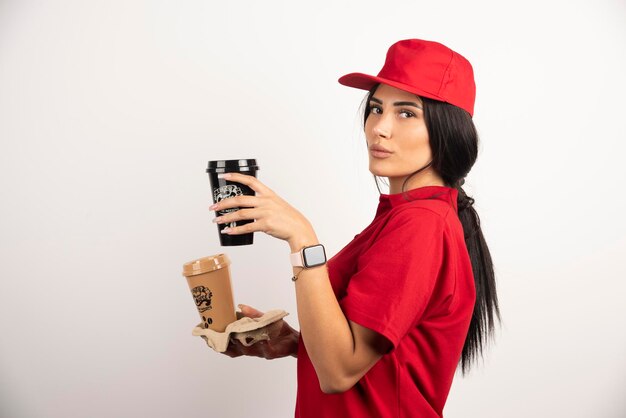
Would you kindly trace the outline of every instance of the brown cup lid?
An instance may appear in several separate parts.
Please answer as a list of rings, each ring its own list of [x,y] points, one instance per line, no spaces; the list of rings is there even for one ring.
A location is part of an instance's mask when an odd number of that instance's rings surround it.
[[[230,260],[227,255],[224,253],[205,257],[188,262],[183,265],[183,276],[193,276],[217,270],[226,267],[230,264]]]

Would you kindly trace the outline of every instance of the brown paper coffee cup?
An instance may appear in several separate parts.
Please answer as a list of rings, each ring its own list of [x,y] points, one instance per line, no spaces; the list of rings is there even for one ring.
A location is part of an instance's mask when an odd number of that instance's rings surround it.
[[[183,274],[186,278],[197,309],[203,322],[203,327],[219,332],[223,332],[228,324],[236,321],[230,274],[230,260],[226,254],[217,254],[188,262],[183,265]]]

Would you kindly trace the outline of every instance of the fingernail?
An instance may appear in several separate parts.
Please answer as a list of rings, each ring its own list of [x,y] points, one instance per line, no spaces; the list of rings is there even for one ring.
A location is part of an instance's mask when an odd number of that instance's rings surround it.
[[[216,210],[218,205],[216,204],[214,204],[210,206],[209,209],[212,210]]]
[[[226,228],[224,228],[221,232],[222,234],[230,232],[230,228],[228,227]]]
[[[243,310],[244,306],[243,304],[239,304],[237,305],[240,310]]]
[[[231,174],[229,173],[219,173],[218,176],[218,178],[222,178],[227,179],[231,177]]]

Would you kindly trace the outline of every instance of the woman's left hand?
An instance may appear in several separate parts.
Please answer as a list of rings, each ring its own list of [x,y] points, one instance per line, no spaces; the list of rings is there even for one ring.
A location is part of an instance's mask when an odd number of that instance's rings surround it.
[[[256,196],[249,196],[245,195],[224,199],[210,207],[211,210],[218,211],[228,208],[242,207],[243,208],[213,219],[217,223],[227,223],[235,221],[252,219],[256,221],[244,225],[231,228],[226,233],[230,235],[236,235],[260,231],[264,232],[276,238],[284,240],[291,244],[298,238],[313,234],[313,229],[306,217],[262,183],[256,177],[239,173],[228,173],[224,178],[230,181],[244,184],[255,191]]]
[[[264,358],[269,360],[289,356],[297,357],[299,338],[299,332],[294,329],[284,320],[280,319],[279,321],[269,324],[264,327],[268,335],[269,340],[261,340],[248,346],[241,343],[238,339],[231,337],[229,343],[227,350],[223,354],[233,357],[246,356],[252,356]],[[263,315],[263,313],[249,306],[243,305],[239,305],[242,311],[237,313],[238,320],[243,317],[257,318]]]

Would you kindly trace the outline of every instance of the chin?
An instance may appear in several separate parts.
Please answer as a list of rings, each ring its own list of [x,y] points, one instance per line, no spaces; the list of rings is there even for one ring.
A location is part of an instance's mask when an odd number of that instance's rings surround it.
[[[374,169],[370,167],[369,171],[374,175],[380,177],[388,177],[387,173],[384,171],[376,169]]]
[[[380,177],[389,177],[394,175],[394,173],[389,170],[385,170],[384,168],[381,168],[379,164],[372,164],[370,163],[369,167],[369,171],[373,174]]]

